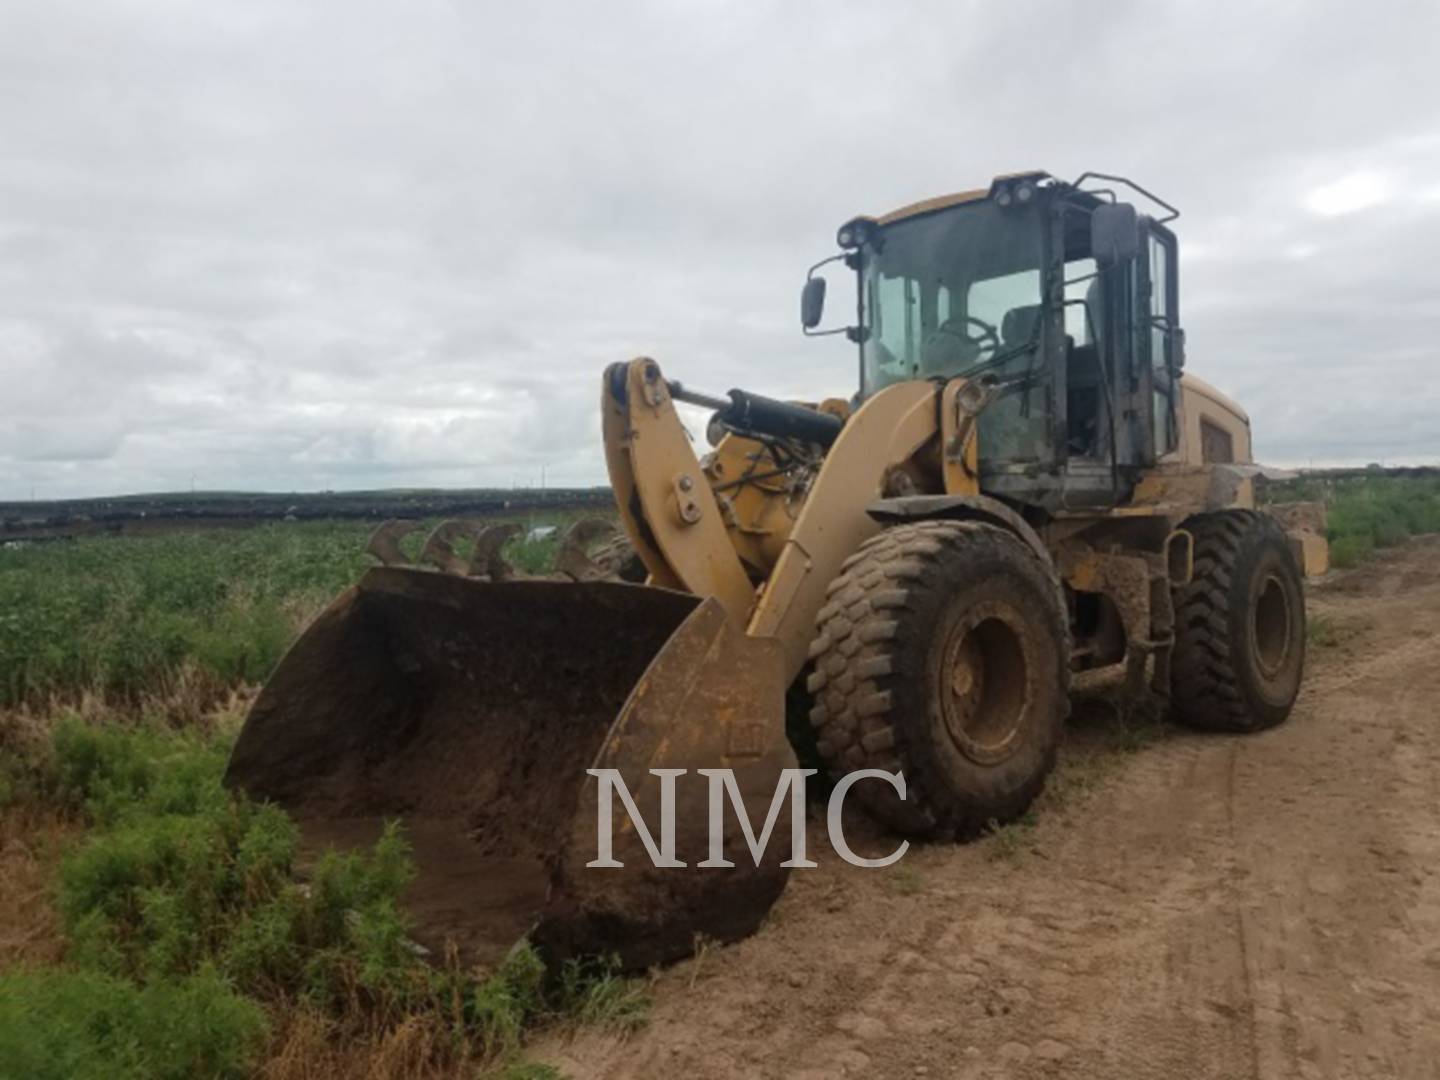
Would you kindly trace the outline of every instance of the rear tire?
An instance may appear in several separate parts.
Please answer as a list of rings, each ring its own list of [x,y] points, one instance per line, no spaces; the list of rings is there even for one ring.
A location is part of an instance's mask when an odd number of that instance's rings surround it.
[[[1068,702],[1069,629],[1052,572],[1019,538],[1003,530],[977,522],[932,521],[889,528],[863,545],[831,585],[810,652],[815,666],[807,685],[816,702],[811,715],[821,757],[834,778],[865,767],[904,773],[907,791],[903,801],[888,784],[867,780],[852,791],[874,817],[902,835],[939,839],[964,839],[1022,814],[1039,793],[1053,765]]]
[[[1306,618],[1302,578],[1287,536],[1276,520],[1254,511],[1230,511],[1193,518],[1185,524],[1195,537],[1195,563],[1191,582],[1175,592],[1176,638],[1172,672],[1172,708],[1177,721],[1195,729],[1231,732],[1254,732],[1280,724],[1288,717],[1299,690],[1304,668]]]

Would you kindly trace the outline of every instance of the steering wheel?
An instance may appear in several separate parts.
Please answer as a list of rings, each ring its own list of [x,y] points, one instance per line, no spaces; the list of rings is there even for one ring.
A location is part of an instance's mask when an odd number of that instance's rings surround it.
[[[947,346],[946,338],[953,339],[958,345],[958,356],[945,358],[952,363],[956,360],[968,364],[977,361],[987,348],[992,356],[1000,351],[1000,339],[997,327],[973,316],[966,315],[957,319],[948,319],[929,334],[924,341],[922,349],[927,361]],[[977,335],[968,332],[968,324],[973,324],[981,330]],[[926,363],[931,370],[949,365]]]

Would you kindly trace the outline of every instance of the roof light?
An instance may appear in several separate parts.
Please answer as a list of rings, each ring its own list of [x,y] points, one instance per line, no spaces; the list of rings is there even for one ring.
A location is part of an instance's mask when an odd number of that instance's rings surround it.
[[[858,249],[871,242],[877,232],[876,223],[871,219],[864,217],[858,217],[850,220],[841,225],[837,233],[837,243],[842,249],[849,250]]]

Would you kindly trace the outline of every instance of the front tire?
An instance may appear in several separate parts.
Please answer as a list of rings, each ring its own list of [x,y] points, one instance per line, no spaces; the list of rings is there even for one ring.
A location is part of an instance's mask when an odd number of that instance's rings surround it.
[[[903,801],[887,783],[864,782],[852,791],[874,817],[900,834],[931,839],[964,839],[1021,815],[1041,790],[1054,761],[1068,702],[1069,629],[1051,569],[1014,534],[977,522],[933,521],[890,528],[865,543],[843,566],[817,619],[817,635],[810,650],[815,667],[807,685],[816,702],[811,714],[820,754],[833,777],[866,767],[904,773],[907,791]]]
[[[1188,727],[1209,731],[1254,732],[1280,724],[1289,716],[1299,690],[1304,668],[1306,618],[1302,578],[1286,533],[1272,517],[1252,511],[1229,511],[1196,517],[1185,524],[1195,537],[1195,560],[1191,582],[1175,592],[1176,637],[1172,679],[1172,707],[1177,720]]]

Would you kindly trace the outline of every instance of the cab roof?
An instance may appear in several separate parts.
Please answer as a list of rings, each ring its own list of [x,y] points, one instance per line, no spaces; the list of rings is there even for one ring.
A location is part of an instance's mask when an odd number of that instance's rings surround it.
[[[867,219],[883,226],[902,220],[934,212],[954,206],[986,199],[994,192],[996,185],[1022,179],[1042,180],[1052,175],[1042,170],[1031,170],[995,176],[988,187],[933,197],[903,206],[880,216]]]

